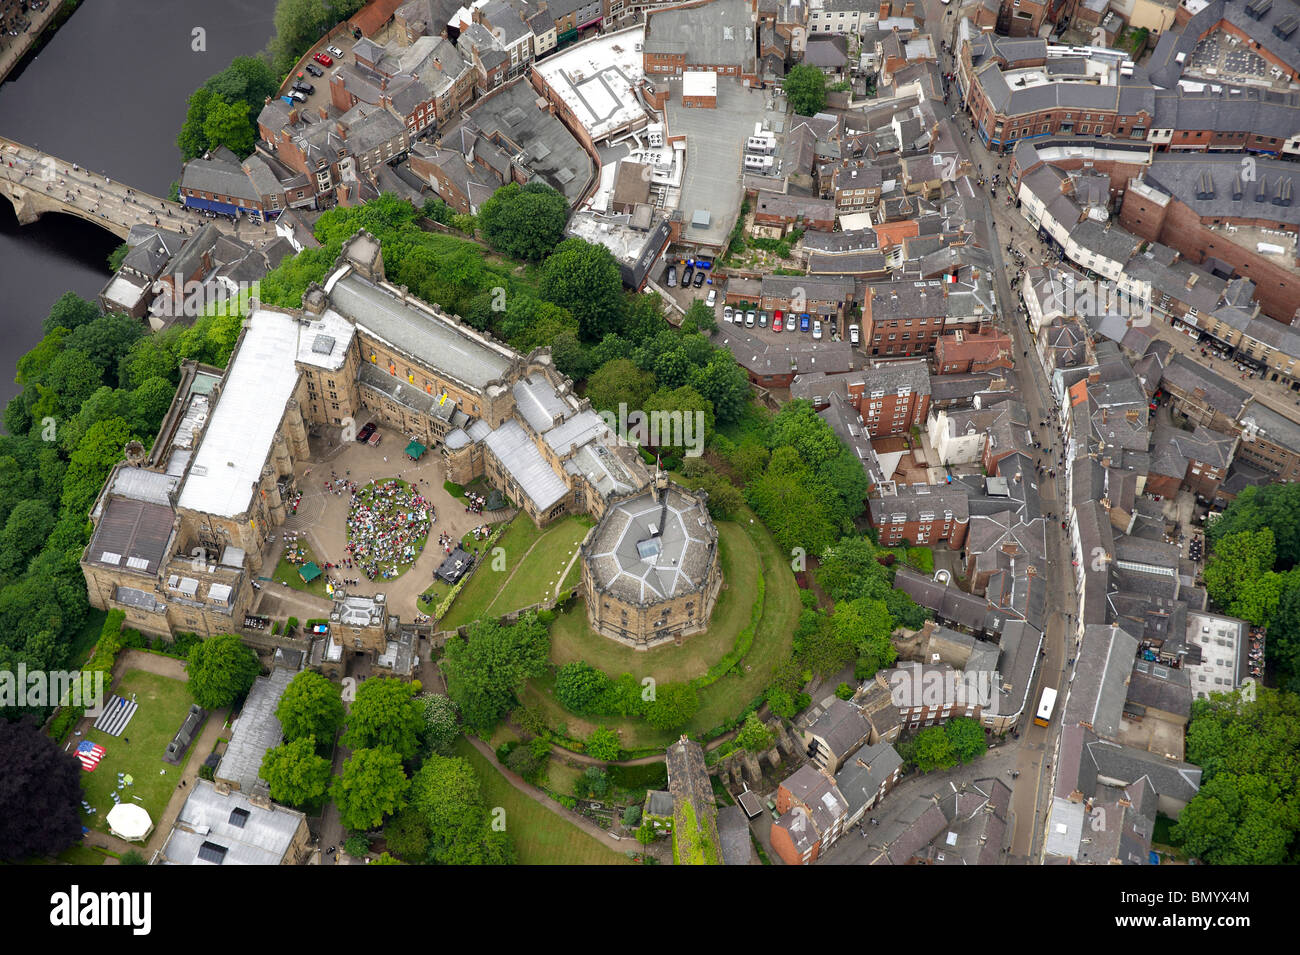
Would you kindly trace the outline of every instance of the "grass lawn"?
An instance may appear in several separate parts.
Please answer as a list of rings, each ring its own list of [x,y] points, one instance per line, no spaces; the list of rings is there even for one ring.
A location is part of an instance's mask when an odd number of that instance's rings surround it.
[[[285,583],[291,588],[324,599],[328,599],[326,588],[326,576],[324,568],[304,540],[300,540],[286,545],[285,551],[275,569],[273,579],[277,582]],[[314,561],[323,573],[310,583],[304,583],[299,572],[301,564]],[[291,550],[296,555],[295,562],[288,559]]]
[[[67,865],[90,866],[103,865],[108,857],[105,853],[95,848],[76,843],[53,859],[43,858],[35,858],[26,860],[23,864],[32,865]]]
[[[592,631],[587,624],[585,605],[580,601],[553,623],[551,659],[557,666],[580,659],[614,677],[628,672],[639,680],[651,675],[659,683],[688,681],[705,674],[713,663],[732,650],[739,633],[749,622],[761,566],[765,587],[764,609],[750,651],[735,671],[699,691],[700,709],[685,731],[702,734],[735,716],[766,687],[773,667],[788,655],[800,606],[795,578],[767,529],[755,519],[753,523],[719,522],[719,555],[725,583],[706,631],[686,638],[682,647],[670,645],[647,651],[635,651]],[[548,674],[524,687],[522,703],[543,709],[549,726],[565,724],[571,737],[585,738],[598,724],[619,731],[625,748],[666,745],[680,734],[655,730],[639,719],[581,718],[566,711],[554,697],[552,676]]]
[[[537,602],[553,592],[557,574],[564,568],[591,525],[590,519],[583,516],[571,516],[539,529],[526,514],[520,513],[512,521],[495,546],[504,549],[504,564],[497,568],[490,553],[483,556],[484,563],[464,587],[446,615],[439,623],[441,629],[453,629],[486,616],[500,615]]]
[[[510,834],[521,865],[594,865],[631,864],[626,857],[611,849],[513,787],[488,759],[484,757],[466,739],[462,738],[456,742],[456,755],[463,757],[473,765],[481,783],[485,801],[488,807],[504,807],[506,814],[506,829]],[[628,849],[640,849],[636,842],[629,842]]]
[[[419,534],[407,542],[395,558],[360,558],[356,561],[359,565],[368,560],[372,561],[376,574],[387,573],[386,579],[396,579],[411,568],[422,552],[431,526],[430,521],[419,522],[413,519],[404,521],[404,527],[409,530],[419,530]],[[358,505],[371,505],[381,518],[388,519],[411,514],[414,508],[390,501],[385,496],[376,496],[378,486],[393,482],[401,495],[411,492],[411,485],[404,480],[391,478],[371,482],[358,489],[355,500]],[[354,543],[352,524],[349,520],[348,537],[350,543]],[[412,548],[409,559],[402,556],[405,545]]]
[[[114,807],[110,794],[116,791],[122,800],[131,800],[144,807],[157,824],[183,773],[184,763],[178,767],[163,762],[162,757],[168,744],[180,727],[193,701],[184,682],[144,671],[128,670],[112,691],[129,700],[134,692],[139,708],[123,734],[131,742],[90,729],[84,737],[104,747],[107,753],[93,772],[80,775],[84,797],[99,812],[81,817],[85,825],[103,832],[109,831],[105,816]],[[134,784],[117,791],[117,775],[120,771],[134,776]],[[73,747],[81,738],[72,736]]]

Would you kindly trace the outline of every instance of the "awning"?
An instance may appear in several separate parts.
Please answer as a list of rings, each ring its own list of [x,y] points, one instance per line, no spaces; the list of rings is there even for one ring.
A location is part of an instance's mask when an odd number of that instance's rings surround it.
[[[300,568],[299,573],[301,578],[304,583],[308,583],[321,576],[322,572],[320,568],[313,562],[308,562]]]
[[[424,454],[427,449],[423,444],[413,439],[407,446],[405,450],[406,454],[416,460],[417,460]]]

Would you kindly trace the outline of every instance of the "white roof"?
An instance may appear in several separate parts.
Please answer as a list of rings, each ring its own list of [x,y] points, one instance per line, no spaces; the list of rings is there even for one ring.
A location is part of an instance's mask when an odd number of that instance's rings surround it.
[[[300,362],[331,370],[341,369],[345,363],[347,349],[355,332],[355,325],[331,309],[327,309],[321,317],[302,328],[298,346],[297,357]]]
[[[180,507],[229,518],[247,511],[286,405],[296,386],[299,374],[294,364],[298,350],[299,326],[292,316],[260,309],[255,311],[227,375],[220,399],[210,417],[178,501]]]
[[[153,824],[148,812],[142,807],[132,802],[121,802],[108,812],[106,819],[113,834],[126,841],[136,841],[144,839],[152,830]]]
[[[683,97],[698,96],[717,96],[717,73],[710,71],[685,71],[683,75],[683,86],[682,93]]]

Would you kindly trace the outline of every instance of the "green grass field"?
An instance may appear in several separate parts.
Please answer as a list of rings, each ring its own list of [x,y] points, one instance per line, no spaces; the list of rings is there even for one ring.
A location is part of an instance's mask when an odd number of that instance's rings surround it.
[[[193,701],[184,682],[142,671],[128,670],[112,692],[129,700],[135,694],[139,708],[121,737],[113,737],[91,728],[84,737],[104,747],[107,753],[93,772],[81,775],[84,797],[98,812],[83,816],[83,824],[100,831],[108,832],[106,817],[114,805],[109,795],[115,790],[123,801],[133,801],[146,808],[156,825],[180,779],[185,765],[173,766],[162,761],[166,747],[180,727]],[[117,791],[117,775],[120,771],[132,775],[135,783]],[[74,748],[81,738],[70,737]]]
[[[483,564],[465,586],[440,624],[441,629],[452,629],[485,617],[498,616],[538,602],[553,594],[559,573],[563,571],[592,524],[586,516],[571,516],[539,529],[525,513],[515,517],[495,546],[504,549],[504,562],[496,564],[491,553],[482,555]]]
[[[466,739],[462,738],[456,742],[456,754],[468,760],[473,766],[481,782],[484,798],[488,808],[503,807],[506,814],[506,827],[512,838],[520,865],[604,865],[630,863],[627,858],[603,844],[513,787],[497,770],[494,764],[483,756]],[[629,849],[640,848],[633,842],[629,842]]]
[[[304,583],[299,572],[301,566],[290,561],[283,555],[275,568],[273,579],[277,582],[286,583],[291,589],[310,594],[323,599],[327,599],[326,584],[326,577],[323,566],[303,539],[288,545],[286,549],[290,547],[295,548],[303,557],[302,563],[315,562],[323,573],[310,583]]]
[[[670,645],[647,651],[635,651],[592,631],[587,624],[585,604],[578,602],[553,623],[551,659],[557,666],[580,659],[614,677],[628,672],[639,680],[651,675],[658,683],[687,681],[706,674],[710,666],[733,648],[738,635],[750,619],[760,566],[766,583],[763,613],[751,648],[736,670],[699,691],[700,709],[685,730],[701,734],[735,716],[766,687],[773,667],[789,653],[800,606],[795,578],[767,529],[755,519],[752,523],[721,522],[719,555],[725,583],[706,631],[686,638],[682,647]],[[564,724],[572,738],[585,738],[599,724],[619,732],[624,748],[666,745],[680,734],[655,730],[639,719],[581,718],[566,711],[553,696],[553,677],[548,675],[527,684],[521,698],[524,705],[539,707],[552,727]]]

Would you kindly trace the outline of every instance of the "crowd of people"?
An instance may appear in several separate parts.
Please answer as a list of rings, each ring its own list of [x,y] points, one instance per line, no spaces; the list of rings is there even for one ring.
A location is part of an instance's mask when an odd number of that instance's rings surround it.
[[[423,539],[436,519],[435,509],[426,498],[404,482],[391,480],[353,490],[347,522],[348,536],[346,567],[360,569],[369,580],[394,578],[401,573],[401,565],[413,563],[423,548]]]
[[[466,513],[470,513],[481,514],[485,508],[486,498],[482,495],[471,492],[467,492],[466,497],[468,502],[465,509]]]

